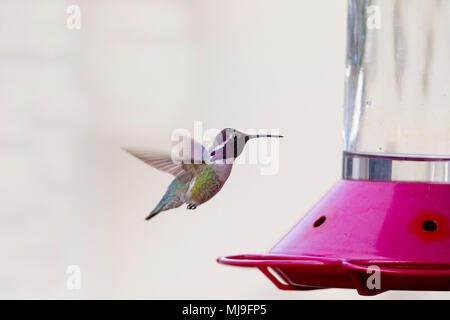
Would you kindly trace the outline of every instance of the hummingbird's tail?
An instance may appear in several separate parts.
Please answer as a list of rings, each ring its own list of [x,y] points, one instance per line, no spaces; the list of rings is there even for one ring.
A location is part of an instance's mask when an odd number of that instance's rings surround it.
[[[180,183],[176,178],[168,188],[166,192],[163,197],[155,208],[151,212],[145,219],[148,220],[155,216],[159,213],[167,210],[181,206],[184,202],[179,197],[180,193],[185,185]]]
[[[163,204],[160,202],[151,212],[145,219],[145,220],[149,220],[153,217],[157,215],[159,213],[163,211],[164,204]]]
[[[173,200],[167,203],[163,203],[162,199],[161,201],[151,212],[145,219],[145,220],[149,220],[161,212],[174,208],[176,208],[182,205],[185,202],[177,201],[173,201]]]

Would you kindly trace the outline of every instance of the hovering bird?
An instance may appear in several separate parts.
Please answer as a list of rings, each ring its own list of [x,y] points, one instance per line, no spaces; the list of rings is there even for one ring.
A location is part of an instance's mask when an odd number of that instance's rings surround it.
[[[225,128],[216,137],[214,142],[208,150],[199,143],[191,139],[191,152],[181,161],[174,161],[170,155],[163,155],[150,151],[128,148],[124,148],[124,150],[153,167],[171,174],[175,176],[161,200],[146,218],[147,221],[161,212],[187,204],[187,209],[193,210],[198,206],[209,200],[219,192],[230,175],[234,161],[242,152],[247,142],[252,139],[266,137],[275,137],[280,138],[283,136],[275,135],[250,135],[231,128]]]

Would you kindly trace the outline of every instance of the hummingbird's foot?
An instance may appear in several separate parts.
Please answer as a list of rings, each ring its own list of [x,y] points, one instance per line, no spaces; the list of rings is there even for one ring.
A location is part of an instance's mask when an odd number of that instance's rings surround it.
[[[197,205],[193,203],[189,203],[187,207],[187,209],[192,210],[196,209],[197,207]]]

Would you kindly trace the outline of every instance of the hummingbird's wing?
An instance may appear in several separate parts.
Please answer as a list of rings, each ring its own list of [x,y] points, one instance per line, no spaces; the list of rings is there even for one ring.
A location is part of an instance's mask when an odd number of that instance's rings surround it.
[[[146,149],[134,148],[123,148],[123,149],[144,162],[157,169],[173,175],[182,181],[186,181],[197,175],[201,170],[205,164],[205,158],[207,154],[206,149],[200,143],[190,138],[184,137],[191,149],[189,153],[181,151],[181,161],[174,161],[170,155]]]
[[[186,171],[181,167],[181,163],[176,163],[172,160],[171,156],[161,153],[146,149],[130,148],[122,148],[127,152],[139,159],[156,169],[166,172],[175,176],[178,176]]]

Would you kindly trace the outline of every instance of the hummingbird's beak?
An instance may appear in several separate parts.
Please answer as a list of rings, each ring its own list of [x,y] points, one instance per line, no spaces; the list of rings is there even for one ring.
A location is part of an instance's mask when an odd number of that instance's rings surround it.
[[[246,135],[245,138],[245,143],[247,143],[250,139],[266,137],[270,138],[274,137],[279,138],[283,138],[283,136],[279,135],[272,135],[268,134],[262,135],[259,134],[255,135]]]
[[[258,135],[248,135],[249,139],[258,138],[266,137],[270,138],[272,137],[279,138],[283,138],[283,136],[281,135],[272,135],[268,134],[262,135],[256,134]]]

